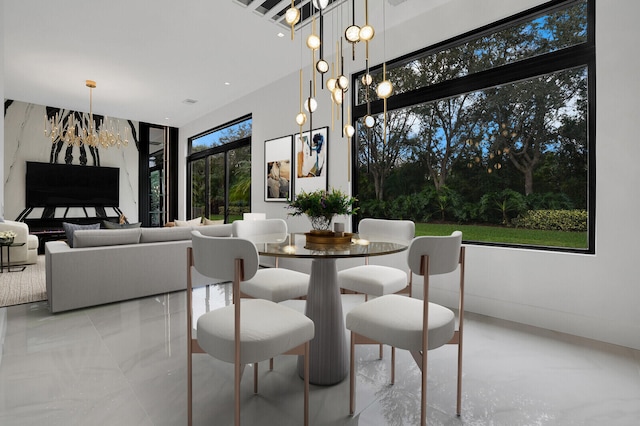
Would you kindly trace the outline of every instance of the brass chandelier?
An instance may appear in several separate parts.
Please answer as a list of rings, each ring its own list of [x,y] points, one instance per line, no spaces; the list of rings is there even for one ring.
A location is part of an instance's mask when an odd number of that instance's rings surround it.
[[[51,138],[52,143],[56,143],[59,140],[71,146],[79,146],[83,145],[89,147],[96,148],[100,147],[105,148],[113,147],[128,146],[128,127],[125,126],[123,137],[120,133],[119,125],[112,120],[105,116],[100,122],[98,127],[95,122],[92,111],[92,91],[96,86],[96,82],[91,80],[86,80],[86,85],[90,91],[90,111],[88,115],[85,113],[76,113],[72,111],[67,116],[61,115],[58,111],[53,117],[48,118],[45,112],[44,133],[46,137]]]

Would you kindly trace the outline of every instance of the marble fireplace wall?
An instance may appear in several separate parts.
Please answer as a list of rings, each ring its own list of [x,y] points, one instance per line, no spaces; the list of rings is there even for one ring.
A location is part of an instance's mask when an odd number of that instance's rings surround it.
[[[120,209],[131,222],[138,222],[138,157],[139,123],[123,119],[116,119],[122,134],[126,125],[129,129],[128,147],[117,147],[92,149],[81,147],[69,147],[65,144],[55,145],[44,134],[44,119],[47,108],[45,106],[17,101],[5,100],[4,141],[4,218],[15,220],[25,208],[25,177],[27,161],[63,163],[91,166],[116,167],[120,169]],[[82,208],[70,208],[67,217],[85,216]],[[27,217],[32,218],[40,217],[42,209],[37,208]],[[55,217],[62,217],[64,209],[58,208]],[[93,209],[87,208],[87,214],[94,215]],[[112,215],[112,209],[107,209],[107,214]]]

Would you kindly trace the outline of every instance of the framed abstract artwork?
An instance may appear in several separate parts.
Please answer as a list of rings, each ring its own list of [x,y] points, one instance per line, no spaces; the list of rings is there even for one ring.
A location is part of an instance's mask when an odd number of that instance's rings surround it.
[[[294,154],[293,161],[295,181],[294,182],[294,189],[296,195],[302,192],[311,192],[320,189],[327,189],[328,181],[327,177],[328,157],[328,126],[310,131],[294,134]]]
[[[265,159],[265,201],[285,201],[289,200],[292,189],[292,136],[287,136],[265,141],[265,147],[264,151]]]

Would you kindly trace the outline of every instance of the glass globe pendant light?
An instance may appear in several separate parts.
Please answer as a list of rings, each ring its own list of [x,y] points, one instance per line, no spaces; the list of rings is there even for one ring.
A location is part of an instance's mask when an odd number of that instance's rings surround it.
[[[372,116],[368,114],[364,116],[364,123],[367,128],[373,128],[375,124],[375,118]]]
[[[307,119],[306,115],[303,111],[303,92],[302,94],[303,88],[302,84],[303,76],[303,71],[304,70],[300,69],[299,76],[300,94],[300,98],[299,113],[297,114],[295,119],[297,124],[300,126],[300,134],[302,131],[302,126],[305,124]]]
[[[330,78],[329,78],[326,83],[326,87],[328,91],[333,92],[336,86],[336,78],[332,78],[334,77]]]
[[[380,99],[384,99],[385,100],[391,96],[393,89],[392,83],[388,80],[383,80],[383,81],[379,83],[376,89],[376,93]]]
[[[374,28],[369,24],[368,19],[368,0],[365,0],[365,25],[360,28],[359,35],[359,39],[363,41],[367,42],[371,41],[374,37],[375,33]]]
[[[316,9],[323,10],[328,6],[329,0],[312,0],[313,5]]]
[[[383,73],[382,80],[376,88],[376,93],[379,98],[383,100],[383,116],[384,120],[383,129],[383,143],[386,144],[387,132],[387,100],[391,95],[393,91],[393,86],[391,82],[386,79],[386,60],[383,64]],[[384,39],[384,55],[386,58],[386,32],[385,5],[383,2],[383,23],[385,32]]]
[[[342,105],[344,97],[344,93],[342,89],[337,86],[336,86],[334,90],[332,92],[332,101],[338,105]]]
[[[307,38],[307,42],[306,40],[307,47],[313,51],[317,50],[320,46],[320,39],[316,34],[312,33]]]
[[[345,38],[352,46],[352,60],[355,60],[355,44],[360,41],[360,32],[361,28],[355,24],[355,0],[352,0],[352,23],[345,30]]]
[[[348,137],[346,138],[351,138],[355,133],[355,128],[350,124],[352,123],[347,123],[344,127],[344,135]]]
[[[308,112],[312,113],[316,111],[317,107],[317,102],[315,98],[310,96],[305,101],[304,105],[304,109]]]
[[[291,29],[291,40],[294,40],[294,26],[299,22],[300,18],[300,10],[296,8],[294,4],[294,0],[291,1],[291,6],[285,13],[285,20]]]
[[[359,32],[359,36],[360,40],[366,41],[370,41],[374,38],[375,32],[372,26],[371,26],[367,24],[361,28]]]
[[[357,25],[353,24],[346,28],[345,33],[345,39],[349,42],[353,44],[354,44],[360,41],[360,36],[361,28]]]
[[[349,79],[344,75],[342,74],[336,78],[336,86],[342,90],[343,91],[347,91],[349,87]]]
[[[321,59],[316,62],[316,69],[319,73],[324,74],[329,71],[329,66],[328,62],[323,59]]]

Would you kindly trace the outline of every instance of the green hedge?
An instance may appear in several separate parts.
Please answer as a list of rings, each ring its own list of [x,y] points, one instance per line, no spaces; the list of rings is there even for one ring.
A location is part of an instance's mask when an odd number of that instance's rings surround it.
[[[587,227],[588,215],[586,210],[530,210],[519,216],[512,222],[514,226],[528,229],[547,230],[572,231],[587,232]]]

